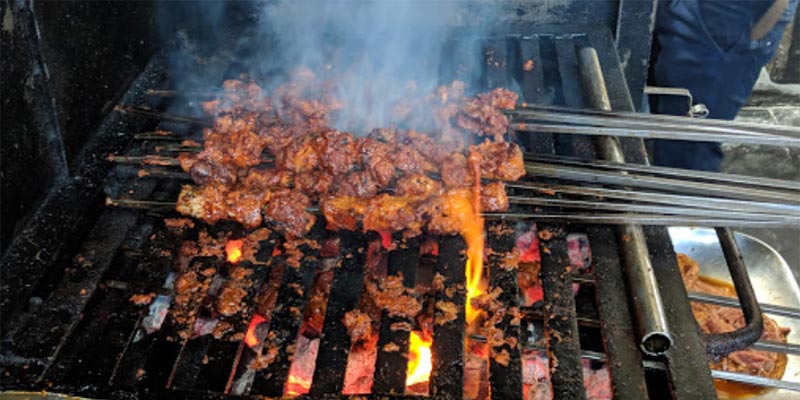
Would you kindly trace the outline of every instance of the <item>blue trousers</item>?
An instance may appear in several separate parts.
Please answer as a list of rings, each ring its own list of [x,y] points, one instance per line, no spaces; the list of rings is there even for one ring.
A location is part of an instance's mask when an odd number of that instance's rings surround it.
[[[654,35],[660,49],[654,60],[653,71],[654,84],[659,86],[688,88],[692,94],[696,103],[704,103],[709,109],[709,118],[732,120],[747,100],[763,66],[774,56],[785,28],[793,17],[799,0],[791,0],[789,6],[773,29],[764,37],[758,40],[750,40],[750,29],[771,4],[773,0],[661,0],[658,7]],[[654,145],[654,164],[673,167],[712,171],[718,171],[723,157],[720,145],[716,143],[666,140],[655,140]],[[686,99],[671,97],[661,97],[653,105],[651,111],[660,114],[682,115],[686,113]]]

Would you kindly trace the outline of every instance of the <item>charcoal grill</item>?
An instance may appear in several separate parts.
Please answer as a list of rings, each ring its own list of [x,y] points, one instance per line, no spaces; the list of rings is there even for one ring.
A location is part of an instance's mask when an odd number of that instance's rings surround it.
[[[255,322],[262,338],[257,346],[249,346],[244,339],[216,340],[207,335],[181,340],[170,317],[153,333],[145,329],[157,314],[127,301],[135,293],[157,292],[156,304],[168,305],[175,291],[168,281],[180,243],[191,236],[165,229],[161,215],[131,209],[102,207],[97,181],[108,197],[169,201],[176,198],[181,183],[167,174],[141,179],[133,166],[118,165],[103,179],[102,159],[109,153],[143,156],[152,144],[131,141],[134,133],[160,129],[191,136],[193,125],[176,121],[159,121],[136,113],[112,113],[106,118],[86,152],[97,159],[47,198],[29,226],[22,232],[3,259],[2,313],[3,335],[1,382],[6,390],[66,392],[82,396],[112,398],[223,398],[229,396],[283,396],[302,317],[321,259],[316,249],[304,248],[299,268],[285,268],[286,259],[271,256],[281,239],[275,235],[263,242],[252,277],[254,283],[245,296],[251,303],[267,285],[278,285],[278,293],[269,322]],[[527,318],[521,326],[543,319],[553,394],[559,399],[585,399],[581,357],[592,351],[603,355],[615,398],[714,398],[715,394],[704,341],[695,324],[665,227],[643,228],[675,348],[662,359],[643,359],[629,303],[620,249],[613,227],[550,223],[538,225],[557,234],[543,248],[541,260],[545,307],[524,309]],[[526,103],[586,108],[593,106],[591,91],[582,84],[578,51],[589,46],[597,52],[612,109],[633,111],[633,104],[609,30],[560,26],[497,33],[483,41],[484,63],[479,66],[484,87],[519,87]],[[456,288],[452,301],[462,310],[454,321],[434,328],[430,396],[436,398],[461,398],[464,390],[464,298],[464,241],[458,237],[438,237],[439,255],[427,260],[419,258],[419,241],[410,241],[388,253],[388,274],[402,272],[405,286],[414,287],[420,263],[445,277],[446,288]],[[315,237],[338,236],[342,263],[334,271],[315,369],[308,398],[341,397],[351,341],[340,319],[357,304],[362,291],[368,235],[354,232],[325,232],[316,228]],[[371,397],[404,397],[408,333],[389,329],[393,318],[382,316],[378,349],[390,341],[399,345],[400,352],[378,351]],[[163,54],[155,55],[120,103],[187,115],[200,115],[196,104],[188,98],[165,99],[145,96],[147,89],[170,87]],[[503,270],[498,254],[514,247],[513,222],[490,221],[487,241],[494,254],[487,261],[492,286],[503,288],[502,302],[519,307],[516,272]],[[516,136],[529,153],[597,158],[598,154],[590,138],[545,134]],[[523,346],[504,346],[511,356],[507,365],[490,360],[488,384],[495,398],[521,398],[523,394],[521,363]],[[591,273],[565,273],[568,261],[566,232],[585,232],[591,243],[594,267]],[[198,66],[207,85],[239,74],[231,55],[219,54]],[[276,359],[265,369],[254,371],[246,367],[263,347],[277,348]],[[95,213],[99,214],[87,238],[68,238],[60,227],[84,223]],[[630,162],[647,162],[641,140],[622,140],[625,158]],[[530,331],[512,324],[509,317],[501,326],[507,335],[527,344]],[[237,332],[244,332],[254,323],[252,310],[228,320]],[[572,282],[583,282],[583,296],[577,299],[572,294]],[[528,73],[520,68],[525,60],[534,60],[537,67]],[[211,230],[237,232],[237,227],[220,224]],[[442,81],[458,78],[458,71],[444,71]],[[197,260],[222,270],[222,261]],[[747,286],[745,272],[735,283]],[[660,367],[646,369],[656,361]]]

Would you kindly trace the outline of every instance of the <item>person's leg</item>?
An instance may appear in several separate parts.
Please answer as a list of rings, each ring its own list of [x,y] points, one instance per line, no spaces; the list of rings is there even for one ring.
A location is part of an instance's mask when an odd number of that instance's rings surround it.
[[[797,0],[793,0],[785,16],[764,39],[753,41],[749,39],[749,28],[733,25],[727,25],[721,29],[737,29],[742,32],[728,34],[731,38],[737,34],[742,38],[737,45],[724,49],[714,40],[700,14],[696,1],[669,1],[659,8],[656,36],[661,48],[652,67],[655,84],[661,86],[689,88],[696,102],[705,104],[708,108],[710,118],[733,119],[749,97],[761,69],[773,56],[777,48],[780,36],[797,5]],[[709,143],[654,140],[654,164],[682,168],[718,171],[723,157],[720,145],[716,143]],[[685,115],[687,106],[681,98],[660,98],[653,108],[653,112],[662,114]]]

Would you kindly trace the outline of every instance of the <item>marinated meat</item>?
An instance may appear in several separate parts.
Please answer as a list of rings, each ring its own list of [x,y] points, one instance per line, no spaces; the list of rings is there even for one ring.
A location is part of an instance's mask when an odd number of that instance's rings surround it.
[[[199,153],[181,153],[178,158],[180,165],[196,182],[183,188],[176,209],[180,212],[212,224],[223,219],[234,220],[249,228],[256,228],[266,222],[291,237],[302,237],[314,224],[315,218],[307,208],[318,201],[331,229],[359,229],[389,232],[402,231],[407,236],[419,234],[426,228],[434,232],[455,233],[464,221],[452,204],[467,200],[484,211],[503,211],[509,206],[502,182],[477,185],[476,177],[501,180],[516,180],[525,173],[521,152],[517,146],[504,142],[500,131],[508,122],[501,110],[514,107],[515,93],[500,89],[471,98],[464,96],[464,83],[456,82],[442,87],[422,102],[410,102],[412,113],[403,120],[411,124],[425,120],[434,121],[437,128],[435,135],[410,129],[382,128],[372,130],[368,136],[356,138],[349,133],[331,129],[327,117],[344,105],[332,96],[335,85],[320,81],[309,71],[301,69],[293,73],[290,81],[276,88],[270,96],[252,82],[226,81],[219,99],[203,104],[204,110],[215,118],[213,127],[204,130],[202,149]],[[483,143],[471,147],[467,158],[468,132],[486,136]],[[457,194],[453,191],[471,187],[475,191]],[[419,96],[415,90],[409,90],[409,95]]]
[[[346,313],[342,320],[342,322],[345,326],[350,337],[351,343],[355,343],[369,340],[372,333],[371,324],[372,326],[372,320],[368,314],[358,310],[351,310]]]
[[[483,93],[474,98],[467,100],[456,116],[456,121],[458,126],[470,132],[476,133],[481,136],[493,136],[496,142],[502,142],[504,136],[508,129],[508,120],[502,112],[502,110],[514,109],[518,96],[517,94],[506,89],[499,88],[487,93]]]
[[[339,196],[365,198],[374,197],[378,192],[379,186],[373,179],[371,174],[366,171],[352,171],[344,176],[336,182],[332,195]]]
[[[711,368],[778,379],[782,376],[787,360],[785,354],[747,349],[731,353],[717,362],[711,362]],[[717,306],[704,303],[692,302],[691,305],[693,313],[701,329],[706,333],[719,333],[730,332],[745,326],[744,316],[740,309]],[[699,266],[697,262],[684,254],[678,254],[678,264],[687,290],[729,297],[736,297],[736,292],[732,286],[709,279],[699,274]],[[764,331],[760,340],[786,343],[790,328],[781,327],[772,319],[763,314],[764,324]]]
[[[418,173],[406,175],[399,178],[396,183],[396,195],[401,196],[410,196],[427,197],[437,194],[442,188],[441,183],[425,175]]]
[[[394,177],[395,173],[395,167],[393,163],[393,159],[392,148],[387,144],[372,138],[364,138],[359,141],[358,153],[365,170],[369,172],[370,176],[381,186],[385,187],[389,185]]]
[[[290,237],[300,237],[309,231],[316,221],[316,217],[305,209],[310,205],[310,199],[302,193],[294,190],[284,189],[279,189],[271,197],[264,211],[265,216],[275,223],[277,227],[287,234]]]
[[[519,147],[506,142],[486,142],[474,147],[481,156],[481,173],[483,178],[514,181],[524,176],[526,172],[521,151]]]
[[[506,192],[504,182],[493,182],[481,186],[481,211],[486,212],[500,212],[508,210],[509,202]]]

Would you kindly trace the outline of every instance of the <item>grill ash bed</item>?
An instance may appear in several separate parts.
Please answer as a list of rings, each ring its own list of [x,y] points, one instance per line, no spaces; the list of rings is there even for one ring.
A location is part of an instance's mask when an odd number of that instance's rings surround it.
[[[529,212],[521,199],[507,214],[486,216],[486,264],[491,288],[501,289],[497,300],[508,309],[519,309],[521,321],[508,314],[495,324],[506,340],[500,347],[465,329],[465,242],[458,236],[427,236],[405,240],[395,237],[388,249],[374,233],[330,232],[317,225],[307,237],[322,246],[302,245],[294,255],[281,250],[286,240],[274,232],[246,245],[258,251],[247,259],[232,264],[220,248],[217,255],[180,256],[183,242],[196,241],[202,228],[213,238],[229,233],[224,242],[248,236],[235,224],[170,228],[163,224],[186,176],[168,169],[150,170],[147,177],[139,177],[139,166],[118,162],[106,177],[101,168],[85,167],[86,182],[77,180],[54,191],[3,259],[2,316],[2,382],[4,390],[49,391],[104,398],[178,398],[279,397],[306,388],[308,398],[345,397],[347,369],[364,369],[372,387],[364,396],[378,398],[414,397],[457,398],[465,397],[521,398],[530,394],[531,382],[523,382],[524,368],[548,369],[551,394],[557,399],[586,399],[585,366],[592,359],[592,369],[605,371],[613,399],[714,398],[716,394],[707,355],[722,355],[755,342],[761,335],[761,313],[736,244],[726,227],[717,230],[749,326],[731,335],[702,336],[697,329],[667,230],[663,225],[691,219],[651,220],[643,228],[627,225],[624,217],[598,221],[576,214],[558,215],[560,194]],[[633,112],[633,105],[609,31],[550,27],[544,30],[496,36],[484,40],[482,73],[484,88],[518,88],[525,104]],[[124,97],[118,110],[105,120],[89,150],[99,161],[112,152],[135,162],[164,144],[160,136],[190,137],[204,121],[191,90],[158,92],[170,87],[162,55],[155,56]],[[416,333],[397,327],[413,322],[382,310],[374,360],[354,361],[350,334],[342,321],[367,294],[364,278],[401,275],[404,288],[424,286],[430,290],[414,292],[432,323],[430,381],[407,388],[407,353]],[[514,134],[530,162],[556,160],[579,167],[579,159],[646,164],[643,144],[636,138],[594,140],[589,136],[519,131]],[[507,268],[505,257],[535,222],[540,236],[542,302],[527,306],[519,291],[518,270]],[[601,184],[627,186],[628,181],[584,181],[576,173],[565,178],[544,173],[509,189],[512,198],[533,199],[524,185],[557,185],[559,179],[578,182],[571,190],[602,190]],[[207,85],[243,73],[222,53],[197,66]],[[591,269],[571,267],[568,233],[585,233],[591,248]],[[226,316],[209,311],[230,283],[240,285],[241,306]],[[86,240],[67,238],[60,228],[85,221],[92,213],[100,213]],[[185,282],[175,267],[182,259],[197,281]],[[147,307],[131,303],[131,296],[154,293]],[[101,207],[99,189],[116,204],[131,207]],[[308,328],[310,319],[324,317],[319,332]],[[442,72],[443,83],[458,77],[456,70]],[[184,285],[195,285],[199,295],[186,296]],[[526,124],[524,116],[512,115],[512,123]],[[755,383],[770,386],[782,384],[766,379]],[[795,346],[785,344],[777,349],[792,352]],[[130,107],[148,107],[150,116]],[[534,69],[523,68],[527,59],[534,61]],[[292,365],[311,359],[312,365]],[[338,252],[325,247],[334,242]]]

